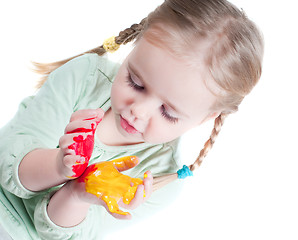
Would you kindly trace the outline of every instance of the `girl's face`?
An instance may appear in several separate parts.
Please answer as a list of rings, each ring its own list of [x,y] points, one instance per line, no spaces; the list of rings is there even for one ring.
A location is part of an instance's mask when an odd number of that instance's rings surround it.
[[[113,84],[111,93],[112,111],[114,115],[117,129],[122,138],[125,137],[129,143],[135,143],[146,142],[158,144],[170,141],[175,139],[190,129],[202,123],[202,122],[216,114],[208,111],[217,98],[207,89],[204,83],[205,77],[203,64],[195,68],[188,66],[181,60],[177,59],[167,51],[155,46],[150,43],[143,36],[121,66]]]

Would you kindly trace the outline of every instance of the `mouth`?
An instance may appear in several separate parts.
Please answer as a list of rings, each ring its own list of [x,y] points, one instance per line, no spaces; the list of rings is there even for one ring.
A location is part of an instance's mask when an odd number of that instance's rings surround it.
[[[120,114],[120,124],[123,129],[128,133],[130,134],[134,134],[139,133],[139,131],[135,129],[132,125],[129,124],[127,120],[125,120]]]

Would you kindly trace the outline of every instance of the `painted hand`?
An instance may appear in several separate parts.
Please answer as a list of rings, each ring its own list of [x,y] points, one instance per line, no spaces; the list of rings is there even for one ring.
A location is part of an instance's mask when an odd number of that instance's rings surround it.
[[[57,161],[58,171],[64,176],[71,178],[77,178],[84,172],[88,165],[89,160],[92,154],[94,145],[94,136],[97,126],[102,119],[104,114],[104,111],[100,109],[93,110],[91,109],[86,109],[82,110],[79,110],[73,113],[70,120],[69,124],[65,127],[65,134],[61,137],[59,141],[59,146],[60,150],[57,157]]]
[[[147,200],[151,195],[153,191],[153,177],[150,171],[146,171],[144,174],[143,184],[138,185],[133,199],[128,203],[124,202],[123,199],[119,199],[121,200],[118,202],[118,205],[122,208],[129,210],[131,210],[135,209]]]
[[[116,218],[121,219],[127,219],[131,218],[130,212],[125,212],[119,209],[119,206],[128,209],[133,209],[137,207],[147,199],[149,198],[152,192],[152,187],[153,179],[149,170],[144,175],[144,181],[139,178],[132,178],[121,173],[121,172],[134,167],[139,163],[138,158],[134,156],[129,156],[110,161],[97,163],[89,166],[83,174],[75,181],[70,181],[74,184],[76,184],[75,191],[78,193],[79,199],[94,204],[98,204],[104,206],[109,213]]]

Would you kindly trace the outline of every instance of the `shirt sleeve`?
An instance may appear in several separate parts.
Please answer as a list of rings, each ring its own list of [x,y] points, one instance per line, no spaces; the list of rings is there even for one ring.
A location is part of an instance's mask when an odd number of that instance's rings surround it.
[[[48,215],[47,210],[47,206],[51,197],[55,193],[53,192],[44,197],[44,198],[40,200],[36,206],[34,214],[34,224],[38,234],[41,239],[49,240],[47,239],[56,240],[70,240],[93,239],[98,239],[100,240],[102,235],[100,230],[103,223],[99,222],[102,218],[102,214],[97,211],[93,211],[93,208],[90,208],[86,217],[81,223],[73,227],[65,228],[66,227],[61,227],[52,222]],[[97,209],[102,211],[104,209]],[[100,206],[95,206],[98,208]]]
[[[85,219],[79,224],[73,227],[67,228],[61,227],[52,222],[49,217],[47,211],[47,206],[50,198],[53,192],[45,196],[36,206],[34,217],[34,224],[41,239],[64,240],[98,239],[99,240],[112,233],[136,224],[145,219],[152,216],[163,209],[170,206],[175,200],[182,189],[183,183],[180,179],[154,192],[147,201],[134,210],[128,210],[132,215],[132,220],[120,220],[113,217],[108,213],[104,207],[95,205],[91,206]]]
[[[97,63],[98,57],[93,55],[89,54],[74,59],[52,72],[45,83],[35,96],[26,98],[20,105],[18,111],[12,120],[4,127],[0,131],[0,182],[3,188],[16,195],[22,198],[29,198],[39,193],[30,191],[23,187],[18,176],[18,168],[21,161],[26,154],[35,149],[40,148],[56,148],[72,113],[78,109],[78,103],[82,97],[82,93],[89,81],[95,77]]]

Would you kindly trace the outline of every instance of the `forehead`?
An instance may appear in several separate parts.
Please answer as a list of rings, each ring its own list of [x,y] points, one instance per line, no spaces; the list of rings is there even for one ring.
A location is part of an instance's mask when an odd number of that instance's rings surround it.
[[[131,67],[138,77],[150,92],[161,99],[165,99],[186,115],[193,117],[199,115],[208,113],[210,108],[216,100],[215,96],[209,90],[206,86],[205,81],[208,75],[205,72],[205,66],[202,61],[194,66],[188,64],[174,56],[168,51],[149,43],[145,38],[141,38],[138,42],[130,54],[127,59],[127,65]]]

